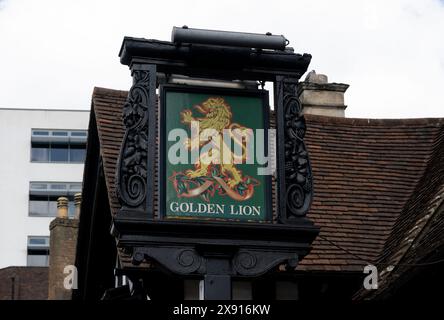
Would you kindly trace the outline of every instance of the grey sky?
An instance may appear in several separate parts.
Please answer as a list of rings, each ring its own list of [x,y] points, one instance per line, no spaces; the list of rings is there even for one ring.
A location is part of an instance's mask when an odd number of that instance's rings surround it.
[[[172,26],[187,25],[191,27],[265,33],[284,34],[298,53],[310,52],[313,56],[310,68],[329,76],[330,81],[348,83],[350,87],[346,94],[347,117],[401,117],[444,117],[444,4],[442,0],[302,1],[295,0],[251,1],[232,0],[214,1],[148,1],[0,0],[0,107],[89,108],[92,89],[96,86],[127,90],[132,85],[127,67],[120,64],[117,55],[124,35],[169,40]]]

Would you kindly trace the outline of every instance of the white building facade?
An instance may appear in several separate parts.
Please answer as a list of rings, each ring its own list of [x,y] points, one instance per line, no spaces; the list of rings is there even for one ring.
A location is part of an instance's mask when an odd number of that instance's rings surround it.
[[[1,149],[0,170],[0,269],[9,266],[43,266],[48,265],[49,239],[49,225],[56,215],[56,199],[60,196],[67,196],[70,201],[70,208],[73,208],[73,198],[74,194],[81,191],[81,186],[86,148],[86,137],[90,111],[76,110],[11,109],[0,109],[0,145]]]

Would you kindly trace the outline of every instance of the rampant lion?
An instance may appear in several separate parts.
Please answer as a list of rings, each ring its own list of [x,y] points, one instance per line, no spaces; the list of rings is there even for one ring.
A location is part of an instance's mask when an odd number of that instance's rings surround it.
[[[221,138],[219,146],[213,147],[210,151],[200,155],[198,160],[194,165],[196,170],[187,170],[185,173],[188,178],[195,178],[207,176],[211,176],[211,170],[214,165],[219,166],[221,175],[226,176],[228,185],[231,189],[243,181],[242,173],[235,167],[234,163],[239,163],[246,159],[247,155],[246,148],[242,142],[242,136],[246,137],[248,142],[248,128],[242,126],[236,123],[232,123],[232,114],[230,106],[220,97],[210,97],[201,104],[194,107],[203,117],[193,117],[193,112],[189,109],[181,111],[181,117],[182,123],[191,125],[192,121],[199,121],[199,129],[202,133],[204,129],[211,129],[216,130]],[[242,147],[242,155],[235,155],[227,145],[222,137],[224,129],[230,129],[229,132],[234,143]],[[202,134],[199,140],[199,134],[194,138],[199,141],[192,141],[188,138],[185,145],[190,149],[197,146],[200,148],[209,143],[208,138],[211,138]],[[213,163],[207,160],[211,157],[224,160],[228,159],[231,161],[221,161],[217,163]],[[240,129],[236,131],[243,135],[240,137],[234,133],[233,129]]]

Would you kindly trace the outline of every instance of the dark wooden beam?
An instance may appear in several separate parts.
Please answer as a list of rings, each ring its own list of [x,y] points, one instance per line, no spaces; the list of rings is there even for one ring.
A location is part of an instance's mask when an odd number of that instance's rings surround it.
[[[297,54],[289,50],[282,51],[278,50],[265,50],[235,47],[229,47],[188,44],[180,46],[170,42],[129,37],[125,37],[119,54],[121,63],[129,66],[142,63],[156,65],[158,72],[170,74],[180,74],[194,77],[249,80],[274,81],[276,75],[291,76],[299,78],[305,73],[311,60],[311,54]]]

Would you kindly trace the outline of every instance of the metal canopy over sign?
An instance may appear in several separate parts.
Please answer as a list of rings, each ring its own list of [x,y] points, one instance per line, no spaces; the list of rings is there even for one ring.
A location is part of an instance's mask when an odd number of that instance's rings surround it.
[[[116,177],[116,189],[121,208],[113,219],[113,233],[117,239],[119,247],[132,256],[132,268],[120,270],[135,284],[133,295],[142,297],[149,288],[143,282],[151,270],[141,267],[145,261],[158,270],[166,270],[182,277],[200,277],[204,283],[204,299],[231,299],[231,277],[257,277],[283,264],[293,269],[310,250],[311,244],[319,231],[306,216],[311,203],[313,179],[307,150],[304,143],[305,123],[297,93],[298,80],[307,69],[311,56],[295,54],[291,48],[268,49],[278,39],[263,35],[250,36],[244,33],[223,33],[205,30],[196,31],[183,28],[180,32],[179,40],[174,42],[129,38],[124,39],[120,53],[121,62],[131,68],[133,83],[122,111],[123,121],[126,129],[119,156]],[[172,86],[173,80],[177,75],[201,84],[215,80],[233,85],[243,82],[246,87],[267,81],[273,82],[276,138],[275,200],[272,207],[270,176],[258,174],[263,164],[253,157],[252,163],[242,163],[250,160],[246,153],[251,141],[257,142],[260,130],[269,128],[268,94],[265,90],[235,89],[231,90],[206,87]],[[257,145],[267,153],[267,134],[263,134],[264,140]],[[156,98],[156,88],[160,88],[160,118]],[[249,38],[248,45],[239,46],[239,40]],[[222,158],[220,162],[204,161],[218,156]],[[201,134],[200,129],[211,130]]]

